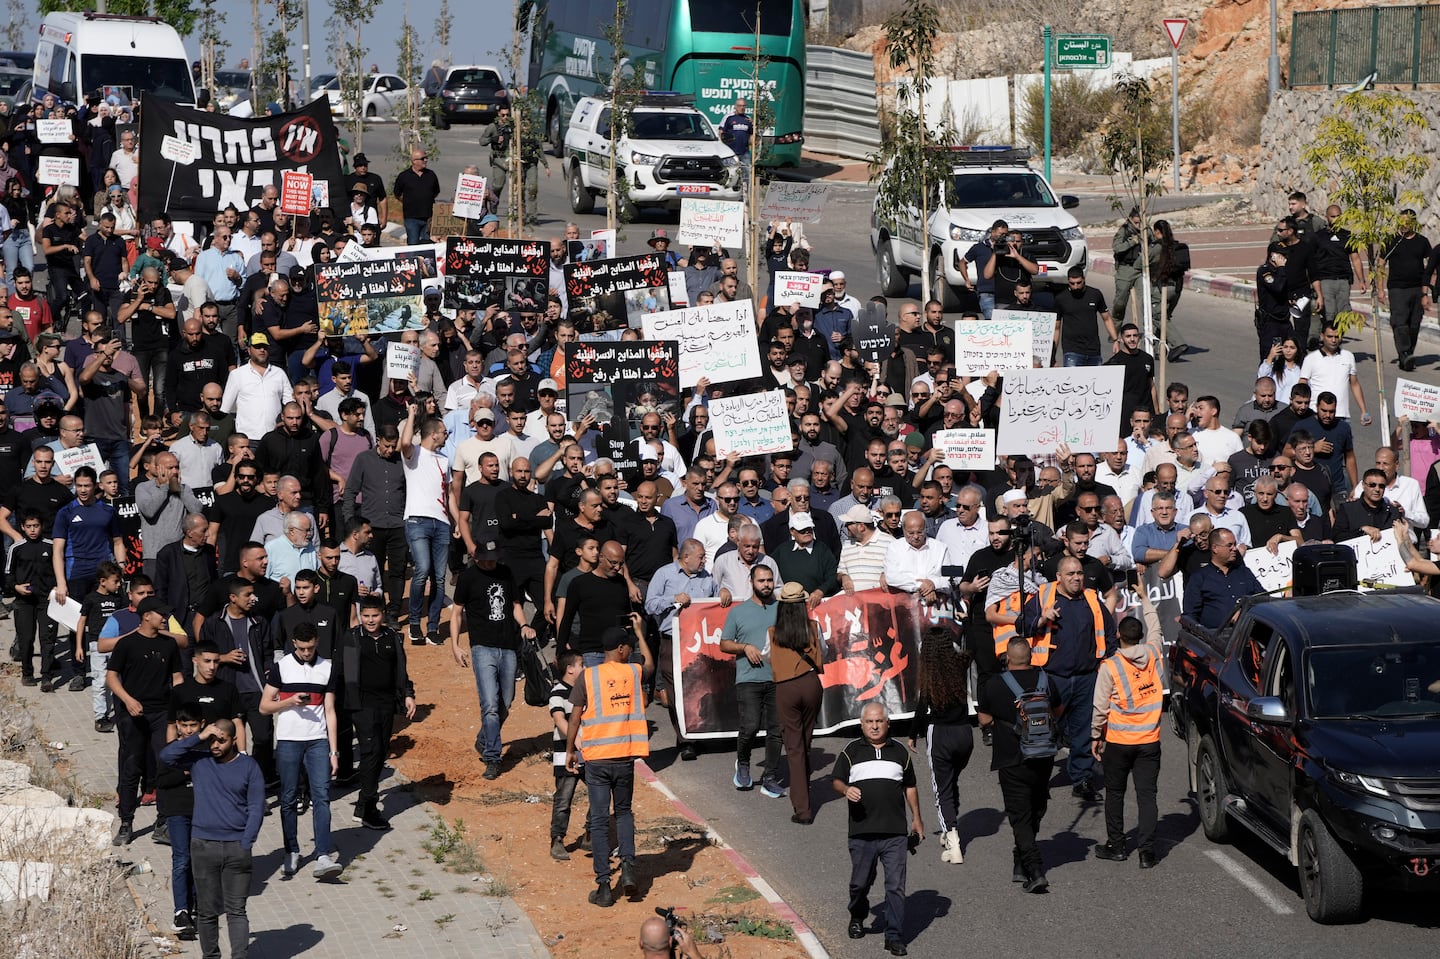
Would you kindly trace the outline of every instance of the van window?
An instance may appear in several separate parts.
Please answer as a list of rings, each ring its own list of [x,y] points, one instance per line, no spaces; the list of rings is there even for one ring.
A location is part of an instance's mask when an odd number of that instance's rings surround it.
[[[73,75],[73,55],[66,53],[59,56],[52,56],[50,60],[50,67],[47,88],[52,93],[58,92],[67,75]]]
[[[182,59],[166,59],[89,54],[83,57],[83,82],[77,85],[78,92],[90,91],[103,87],[128,87],[136,97],[143,91],[170,102],[194,102],[194,91],[189,67]]]

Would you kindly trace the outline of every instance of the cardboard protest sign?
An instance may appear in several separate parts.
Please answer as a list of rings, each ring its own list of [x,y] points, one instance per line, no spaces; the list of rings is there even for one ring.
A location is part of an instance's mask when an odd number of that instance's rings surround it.
[[[310,174],[291,171],[284,171],[282,175],[281,193],[279,207],[283,212],[306,217],[311,210],[313,178]]]
[[[791,182],[775,179],[768,184],[759,216],[764,220],[788,220],[819,224],[829,191],[829,185],[824,183],[805,183]]]
[[[702,378],[708,378],[713,384],[758,377],[762,372],[752,300],[744,300],[644,315],[642,329],[647,340],[679,340],[679,384],[681,388],[691,387]]]
[[[795,304],[815,308],[820,306],[821,291],[824,283],[824,277],[817,273],[790,271],[780,271],[775,274],[775,290],[773,306],[781,306]]]
[[[487,181],[485,177],[461,172],[458,176],[454,201],[452,205],[452,214],[463,219],[480,219],[484,213],[484,206],[487,193]]]
[[[37,158],[36,178],[39,183],[49,185],[79,185],[80,161],[78,157],[64,157],[49,155],[42,155]]]
[[[360,332],[378,333],[424,328],[423,280],[436,278],[437,268],[433,247],[394,248],[366,250],[367,258],[357,261],[341,261],[314,265],[316,292],[321,314],[322,334],[327,335],[353,335]]]
[[[1119,436],[1124,369],[1120,367],[1077,367],[1048,370],[1019,370],[1007,374],[1003,381],[997,454],[1052,454],[1060,444],[1067,444],[1075,450],[1091,450],[1107,447]]]
[[[853,326],[855,344],[863,362],[882,362],[890,356],[894,349],[894,341],[890,326],[885,318],[884,309],[877,304],[866,304],[862,307],[860,316],[856,320]]]
[[[680,224],[675,239],[675,245],[710,246],[717,242],[731,251],[744,249],[744,206],[743,202],[684,197],[681,203]]]
[[[988,470],[995,468],[996,458],[995,449],[996,439],[994,431],[987,429],[951,429],[936,431],[934,435],[934,447],[941,450],[943,462],[954,470]]]
[[[1337,545],[1349,546],[1357,556],[1357,580],[1393,586],[1413,586],[1416,578],[1406,567],[1395,540],[1395,533],[1393,529],[1382,530],[1379,541],[1373,542],[1365,535],[1341,542]]]
[[[997,309],[992,312],[992,321],[1029,321],[1032,326],[1032,356],[1040,368],[1048,368],[1053,365],[1052,358],[1056,317],[1052,312]],[[961,328],[969,324],[962,324],[957,329]]]
[[[62,119],[42,119],[35,121],[35,128],[36,134],[41,144],[66,144],[71,141],[73,134],[71,121]]]
[[[410,377],[418,372],[419,363],[421,355],[419,347],[395,341],[389,341],[386,346],[386,377],[390,379],[399,379],[407,382]]]
[[[1397,377],[1394,404],[1396,418],[1407,417],[1413,420],[1428,421],[1440,421],[1440,386],[1431,385]]]
[[[1256,577],[1267,592],[1288,589],[1293,585],[1293,555],[1297,547],[1295,541],[1286,539],[1279,544],[1277,554],[1272,554],[1263,544],[1257,543],[1245,553],[1244,558],[1246,565]]]
[[[724,459],[732,453],[742,456],[761,455],[792,449],[784,390],[773,390],[760,393],[710,399],[708,406],[710,417],[710,428],[714,437],[717,457]]]
[[[984,376],[991,371],[1004,372],[1033,368],[1033,325],[1027,320],[1017,320],[999,320],[959,323],[955,329],[956,371],[962,376]]]

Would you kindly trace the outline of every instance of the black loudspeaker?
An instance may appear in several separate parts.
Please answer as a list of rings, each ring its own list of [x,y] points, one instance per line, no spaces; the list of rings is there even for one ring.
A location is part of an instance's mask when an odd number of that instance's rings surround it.
[[[1318,595],[1335,590],[1352,590],[1357,588],[1357,559],[1350,547],[1330,544],[1313,544],[1298,547],[1293,554],[1293,595],[1298,596]]]

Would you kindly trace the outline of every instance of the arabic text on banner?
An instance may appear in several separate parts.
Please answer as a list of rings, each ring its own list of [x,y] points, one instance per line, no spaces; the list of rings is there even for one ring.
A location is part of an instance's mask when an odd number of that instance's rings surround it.
[[[1004,375],[997,449],[998,455],[1054,453],[1060,444],[1068,444],[1074,451],[1090,451],[1111,448],[1120,434],[1120,417],[1124,371],[1123,367],[1076,367],[1070,368],[1015,371]]]
[[[547,277],[549,269],[548,246],[540,240],[451,236],[446,238],[444,262],[446,278],[474,278],[489,279],[497,275],[512,276]]]
[[[762,372],[752,300],[744,299],[730,302],[643,315],[644,337],[649,340],[677,340],[680,345],[680,388],[689,388],[705,376],[714,384],[758,377]]]
[[[1431,385],[1397,377],[1395,392],[1395,417],[1408,417],[1413,420],[1426,421],[1440,420],[1440,386]]]
[[[1028,311],[997,309],[992,312],[992,321],[1029,321],[1032,325],[1032,351],[1034,359],[1041,368],[1051,367],[1056,317],[1054,313],[1039,311]]]
[[[675,239],[675,245],[695,245],[709,247],[717,241],[732,252],[741,251],[744,246],[744,206],[741,202],[684,197],[681,204],[680,224]]]
[[[1293,556],[1298,544],[1287,538],[1278,545],[1278,554],[1273,554],[1261,543],[1257,543],[1244,554],[1245,564],[1256,577],[1267,592],[1291,588],[1293,581]]]
[[[1350,547],[1357,557],[1357,578],[1393,586],[1414,586],[1415,577],[1406,567],[1395,540],[1395,533],[1393,529],[1382,530],[1379,541],[1372,542],[1368,536],[1361,536],[1337,544]]]
[[[621,406],[641,390],[654,390],[663,398],[673,399],[678,397],[679,387],[677,383],[678,367],[676,342],[618,341],[565,344],[565,376],[569,411],[578,418],[588,393],[600,389],[610,394],[615,406]]]
[[[995,434],[991,429],[961,429],[939,430],[934,435],[934,446],[942,451],[943,462],[953,470],[989,470],[994,468],[996,462],[995,447]]]
[[[717,457],[724,458],[733,453],[743,456],[767,454],[791,449],[792,445],[784,393],[781,389],[767,392],[711,399],[709,403],[710,425],[715,441]]]
[[[824,277],[817,273],[790,271],[780,271],[775,274],[775,289],[774,306],[781,306],[793,304],[815,308],[819,307]]]
[[[828,197],[829,185],[824,183],[805,183],[789,182],[776,179],[771,181],[767,186],[760,213],[761,220],[789,220],[810,223],[819,223]]]
[[[962,376],[983,376],[992,371],[1003,372],[1033,368],[1033,323],[1023,319],[962,322],[956,326],[956,371]]]
[[[582,298],[664,286],[669,282],[662,256],[652,253],[632,256],[566,263],[563,268],[566,295],[571,298]]]

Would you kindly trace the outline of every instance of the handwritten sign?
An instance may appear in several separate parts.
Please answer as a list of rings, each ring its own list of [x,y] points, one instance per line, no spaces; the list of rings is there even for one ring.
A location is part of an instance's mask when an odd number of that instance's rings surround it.
[[[695,385],[700,378],[708,378],[713,384],[759,377],[762,373],[752,301],[746,299],[698,307],[643,315],[643,333],[647,340],[679,340],[679,384],[682,389]]]
[[[1003,384],[997,454],[1052,454],[1062,442],[1077,450],[1093,450],[1113,442],[1119,434],[1124,369],[1120,367],[1079,367],[1047,370],[1018,370],[1006,375]]]
[[[717,242],[728,249],[737,250],[744,248],[744,204],[740,202],[684,197],[681,204],[680,223],[675,239],[676,245],[695,245],[708,247]]]
[[[854,325],[854,335],[856,347],[863,362],[881,362],[890,356],[894,348],[894,343],[890,328],[885,319],[884,308],[875,303],[862,306],[861,313]]]
[[[291,171],[283,171],[282,176],[281,194],[279,207],[283,212],[300,216],[308,216],[311,208],[313,177],[310,173]]]
[[[992,321],[1030,322],[1032,326],[1032,351],[1034,359],[1041,368],[1049,368],[1052,364],[1052,357],[1056,317],[1054,313],[1039,311],[1027,311],[995,309],[992,314]],[[961,324],[961,329],[970,324]]]
[[[178,164],[187,166],[195,162],[200,154],[200,144],[195,141],[184,140],[167,134],[162,139],[160,154],[163,158]]]
[[[999,320],[959,323],[956,329],[956,371],[965,376],[983,376],[992,371],[1002,372],[1029,369],[1033,366],[1033,324],[1027,320]]]
[[[80,161],[78,157],[64,157],[49,155],[41,155],[38,159],[36,179],[39,183],[51,185],[79,185]]]
[[[943,462],[954,470],[988,470],[994,468],[996,463],[996,434],[990,429],[950,429],[936,431],[933,438],[934,446],[942,451]]]
[[[808,272],[780,271],[775,274],[775,306],[782,306],[794,304],[815,308],[819,307],[824,278],[821,274]]]
[[[485,177],[460,172],[458,176],[452,209],[453,215],[467,219],[480,219],[484,214],[484,207],[487,191],[487,181]]]
[[[350,239],[345,244],[341,251],[335,259],[339,262],[344,262],[348,263],[361,262],[367,259],[365,248],[360,245],[356,240]]]
[[[36,133],[40,143],[45,144],[67,144],[71,141],[73,133],[71,124],[69,120],[42,119],[35,122]]]
[[[108,467],[96,444],[92,443],[74,448],[63,448],[56,454],[56,470],[59,474],[68,476],[74,474],[80,467],[88,466],[96,470],[97,475]]]
[[[741,456],[762,455],[791,449],[789,422],[783,389],[760,393],[712,399],[709,404],[710,426],[714,436],[717,456],[723,458],[733,453]]]
[[[1415,582],[1414,576],[1406,567],[1395,540],[1394,529],[1387,529],[1382,532],[1379,540],[1373,543],[1367,535],[1338,543],[1352,548],[1357,558],[1357,576],[1359,580],[1394,586],[1413,586]]]
[[[1278,545],[1278,554],[1273,554],[1262,545],[1258,544],[1246,552],[1244,558],[1246,565],[1259,581],[1267,593],[1290,588],[1293,583],[1293,555],[1297,547],[1293,540],[1284,540]]]
[[[1408,417],[1413,420],[1428,421],[1440,420],[1440,387],[1397,377],[1395,396],[1395,413],[1397,417]]]
[[[408,382],[411,376],[417,373],[421,354],[418,346],[392,341],[387,344],[386,351],[386,376],[391,379],[395,379]]]
[[[828,198],[829,185],[824,183],[804,183],[788,182],[776,179],[771,181],[766,190],[759,217],[765,220],[788,220],[819,224],[823,209]]]

